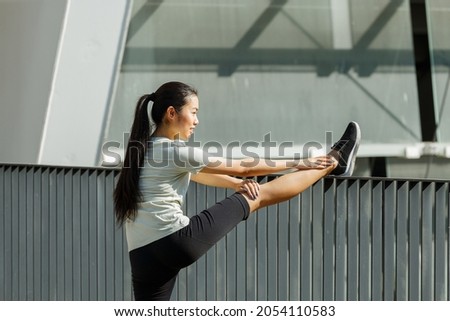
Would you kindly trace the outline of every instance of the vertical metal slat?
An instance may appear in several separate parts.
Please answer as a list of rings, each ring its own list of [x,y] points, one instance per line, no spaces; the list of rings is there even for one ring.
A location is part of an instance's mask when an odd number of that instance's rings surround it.
[[[384,186],[383,182],[374,182],[372,193],[372,265],[372,281],[371,279],[372,287],[372,300],[379,301],[383,300],[383,286],[384,282],[383,275],[383,210],[383,198]]]
[[[346,180],[340,180],[337,182],[336,193],[336,211],[335,228],[336,232],[335,241],[335,282],[336,286],[335,293],[335,299],[341,301],[347,299],[347,286],[348,282],[347,265],[347,237],[348,233],[347,229],[348,215],[348,196],[347,198],[348,186]]]
[[[309,188],[300,195],[301,205],[301,227],[300,240],[301,244],[300,261],[300,296],[299,300],[306,301],[311,301],[313,293],[313,258],[314,242],[312,242],[313,238],[313,203],[312,192],[313,188]]]
[[[434,254],[434,244],[433,240],[435,211],[434,204],[434,183],[430,182],[430,183],[423,184],[422,196],[423,200],[422,205],[422,242],[421,247],[422,277],[422,282],[421,286],[422,290],[422,295],[421,299],[427,301],[434,300],[434,263],[435,259]]]
[[[440,300],[444,301],[449,299],[448,294],[448,253],[445,248],[448,246],[449,234],[449,224],[448,215],[449,209],[448,198],[449,192],[448,183],[438,183],[436,186],[435,200],[436,204],[435,235],[435,259],[434,263],[435,265],[435,278],[434,282],[435,286],[435,300]]]
[[[336,227],[335,216],[336,214],[335,201],[336,181],[325,181],[324,204],[324,214],[323,257],[323,300],[330,301],[335,299],[335,264],[335,239]]]
[[[325,231],[324,224],[324,181],[322,180],[312,186],[313,208],[313,216],[312,220],[313,224],[313,234],[312,238],[313,246],[313,254],[312,271],[313,275],[312,282],[312,300],[324,300],[324,235]]]
[[[289,210],[289,200],[281,203],[277,205],[278,219],[277,223],[278,231],[278,236],[276,242],[278,250],[278,268],[278,291],[277,300],[285,301],[289,300],[289,285],[292,280],[291,279],[289,273],[289,228],[290,223],[289,220],[290,211]]]
[[[6,279],[6,274],[5,263],[7,258],[6,253],[5,231],[7,227],[5,218],[6,214],[5,197],[5,181],[6,183],[5,174],[5,167],[0,165],[0,214],[1,212],[0,219],[0,301],[6,301],[6,285],[5,287]]]
[[[409,242],[409,300],[416,301],[420,300],[421,296],[421,276],[420,247],[421,243],[420,238],[421,211],[422,207],[421,202],[421,182],[415,182],[411,184],[410,193],[410,207],[409,234],[410,235]]]
[[[408,198],[409,192],[409,186],[408,182],[399,182],[397,188],[398,188],[397,197],[397,225],[396,232],[397,236],[396,257],[396,293],[397,295],[396,300],[404,301],[408,300],[408,220],[409,202]]]
[[[288,234],[288,264],[287,268],[288,288],[288,300],[300,300],[301,279],[300,274],[300,258],[302,254],[300,235],[301,226],[300,222],[301,218],[300,205],[300,197],[298,196],[289,201],[288,216],[289,217],[287,230]]]
[[[384,300],[396,300],[395,285],[396,281],[395,277],[396,263],[395,256],[396,258],[396,225],[397,221],[396,216],[396,199],[397,185],[395,181],[386,183],[385,187],[384,196],[383,220],[384,236],[384,265],[383,269],[384,279]]]
[[[347,257],[348,264],[346,274],[347,272],[347,278],[345,286],[347,287],[347,295],[346,300],[355,301],[359,299],[359,295],[358,291],[360,287],[359,279],[360,281],[359,262],[360,258],[359,254],[360,238],[360,231],[359,227],[360,225],[359,210],[360,206],[359,202],[360,190],[361,189],[359,180],[351,181],[350,179],[347,193],[348,203],[348,216],[347,221],[348,231],[347,248],[348,246]]]
[[[360,186],[360,200],[359,209],[360,225],[359,223],[360,234],[359,255],[360,259],[359,264],[359,292],[358,296],[360,300],[367,301],[372,300],[372,256],[372,244],[373,234],[371,233],[372,193],[372,181],[366,180],[368,181],[361,181]]]

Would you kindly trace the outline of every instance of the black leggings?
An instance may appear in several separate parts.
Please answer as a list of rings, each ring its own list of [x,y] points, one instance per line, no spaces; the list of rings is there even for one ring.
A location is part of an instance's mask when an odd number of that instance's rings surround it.
[[[250,212],[248,202],[241,194],[236,193],[191,218],[189,225],[163,238],[142,247],[132,250],[129,254],[131,266],[133,288],[135,300],[169,300],[179,271],[183,268],[188,266],[196,261],[240,222],[247,219]]]

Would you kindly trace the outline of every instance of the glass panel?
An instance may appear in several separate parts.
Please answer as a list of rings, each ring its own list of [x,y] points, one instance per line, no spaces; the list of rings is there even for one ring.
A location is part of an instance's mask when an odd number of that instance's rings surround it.
[[[405,178],[428,179],[450,179],[450,168],[448,159],[434,156],[424,156],[418,159],[410,159],[406,161],[400,158],[388,158],[388,176],[396,178]]]
[[[429,34],[432,64],[435,108],[438,121],[438,126],[437,135],[438,141],[450,143],[450,127],[444,124],[450,119],[450,97],[448,97],[450,84],[450,2],[447,0],[427,0],[427,7],[429,30]]]
[[[106,139],[123,142],[123,133],[129,131],[136,99],[144,93],[151,92],[166,81],[179,80],[193,85],[199,89],[200,105],[200,122],[194,140],[204,143],[214,141],[225,145],[231,142],[262,142],[268,139],[278,143],[289,142],[296,146],[316,141],[329,143],[325,132],[332,131],[335,140],[350,120],[357,120],[363,129],[363,144],[408,143],[420,141],[420,125],[411,34],[409,3],[405,1],[378,0],[369,2],[357,0],[275,0],[271,1],[251,0],[186,0],[135,1],[119,80]]]

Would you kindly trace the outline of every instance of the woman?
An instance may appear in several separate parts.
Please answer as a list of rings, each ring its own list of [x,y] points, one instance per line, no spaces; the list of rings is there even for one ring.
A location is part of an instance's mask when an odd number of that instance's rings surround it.
[[[184,142],[189,139],[198,123],[199,100],[195,88],[179,82],[164,83],[155,93],[142,96],[138,101],[122,170],[114,194],[116,216],[119,224],[125,224],[132,274],[133,289],[136,300],[169,300],[179,271],[194,262],[239,223],[260,208],[287,200],[297,195],[327,174],[351,176],[360,137],[359,126],[352,121],[342,137],[328,155],[302,160],[280,160],[267,162],[250,158],[235,160],[226,160],[222,158],[209,156],[200,149],[186,146]],[[186,216],[182,211],[183,200],[190,180],[212,186],[235,189],[236,193],[211,207],[191,217]],[[251,177],[279,172],[288,169],[295,170],[260,186],[256,181],[236,177]],[[151,113],[155,128],[152,133],[148,112],[148,104],[153,101]]]

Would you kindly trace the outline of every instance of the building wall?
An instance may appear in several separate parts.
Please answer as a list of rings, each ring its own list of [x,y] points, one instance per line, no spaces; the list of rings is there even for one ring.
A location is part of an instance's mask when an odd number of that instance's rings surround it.
[[[49,0],[23,1],[9,1],[1,0],[0,5],[0,145],[0,162],[37,164],[52,84],[54,67],[62,28],[67,1]]]
[[[307,155],[312,145],[328,148],[352,119],[362,126],[363,138],[356,170],[362,176],[378,175],[438,178],[450,178],[447,170],[450,154],[450,139],[445,124],[450,114],[449,85],[448,2],[441,0],[426,0],[423,9],[427,15],[434,103],[419,104],[413,38],[415,17],[411,13],[411,1],[375,0],[368,5],[352,0],[202,1],[196,0],[188,2],[170,1],[119,0],[105,4],[105,0],[58,1],[54,0],[0,0],[0,39],[1,43],[0,74],[0,162],[76,166],[120,166],[137,98],[169,80],[182,80],[199,88],[201,102],[200,125],[195,134],[196,143],[220,145],[223,150],[238,141],[239,145],[231,154],[241,156],[244,143],[259,144],[255,151],[264,156],[289,157],[294,154]],[[431,145],[422,141],[423,113],[430,113],[437,131],[426,134],[436,139]],[[261,146],[266,139],[275,144],[287,144],[293,148],[266,150]],[[105,151],[117,157],[109,164]]]

